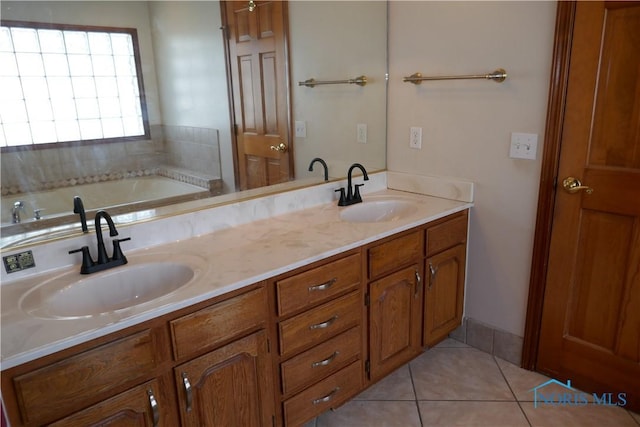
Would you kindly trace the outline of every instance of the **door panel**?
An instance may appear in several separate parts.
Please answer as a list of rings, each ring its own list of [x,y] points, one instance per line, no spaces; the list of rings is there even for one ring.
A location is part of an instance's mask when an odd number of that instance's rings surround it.
[[[640,401],[640,165],[638,161],[640,148],[640,3],[577,2],[563,133],[558,172],[558,187],[555,204],[538,355],[538,370],[561,379],[571,379],[574,385],[587,391],[626,393],[629,406],[638,409]],[[563,190],[563,179],[570,176],[578,178],[585,188],[571,192]]]
[[[289,137],[290,117],[288,101],[289,84],[286,60],[286,36],[287,32],[286,17],[287,3],[282,1],[255,1],[256,8],[250,12],[247,2],[228,1],[224,3],[228,46],[236,145],[237,180],[242,190],[288,181],[294,175],[291,168],[292,150]]]

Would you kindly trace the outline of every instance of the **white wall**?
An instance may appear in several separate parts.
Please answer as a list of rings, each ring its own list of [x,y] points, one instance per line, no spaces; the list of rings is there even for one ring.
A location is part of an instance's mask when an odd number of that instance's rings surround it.
[[[387,154],[389,170],[421,174],[460,177],[476,183],[475,204],[471,218],[466,303],[466,316],[500,329],[522,336],[524,329],[529,277],[551,62],[556,4],[548,1],[474,2],[410,2],[390,1],[389,33],[390,69]],[[424,82],[419,86],[402,82],[402,78],[420,70],[424,75],[488,73],[499,67],[505,68],[510,76],[504,83],[476,80]],[[510,132],[538,133],[538,157],[536,161],[510,159],[509,155]],[[423,127],[422,150],[408,148],[410,126]]]
[[[150,18],[154,52],[157,67],[162,123],[168,126],[185,126],[218,130],[220,154],[219,162],[212,164],[208,174],[215,175],[221,170],[226,192],[235,190],[230,124],[224,45],[219,1],[195,2],[158,1],[149,3]]]
[[[346,176],[348,167],[355,162],[361,162],[369,171],[385,169],[385,126],[386,62],[386,28],[387,4],[382,1],[290,1],[289,10],[292,113],[294,120],[306,121],[307,138],[294,138],[296,178],[308,176],[319,176],[320,164],[311,174],[307,171],[309,163],[314,157],[322,157],[328,164],[330,176],[337,177]],[[312,88],[298,86],[298,82],[313,78],[317,80],[340,80],[354,78],[364,74],[369,82],[363,87],[352,85],[328,85]],[[357,142],[356,131],[358,123],[367,124],[367,144]]]

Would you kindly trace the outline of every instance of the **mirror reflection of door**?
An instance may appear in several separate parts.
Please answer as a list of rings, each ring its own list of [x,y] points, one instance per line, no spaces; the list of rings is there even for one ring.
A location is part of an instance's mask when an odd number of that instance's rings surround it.
[[[235,137],[234,151],[236,166],[236,185],[243,190],[271,185],[287,181],[293,176],[292,163],[292,149],[289,136],[290,110],[288,101],[289,85],[287,59],[287,23],[286,19],[287,5],[286,1],[222,1],[222,12],[227,42],[227,60],[232,102],[232,115]]]

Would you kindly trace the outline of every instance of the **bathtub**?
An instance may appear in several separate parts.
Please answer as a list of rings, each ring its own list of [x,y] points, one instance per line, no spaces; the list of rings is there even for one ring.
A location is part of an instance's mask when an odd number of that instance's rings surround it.
[[[92,213],[99,209],[104,209],[113,215],[134,210],[147,209],[167,204],[207,197],[211,194],[207,189],[161,176],[146,176],[126,179],[85,184],[25,194],[1,196],[1,213],[2,237],[42,228],[78,222],[80,217],[73,213],[73,196],[80,196],[87,212]],[[20,212],[21,220],[19,224],[12,224],[12,208],[17,201],[23,201],[24,211]],[[41,219],[35,219],[35,209],[41,209]],[[93,219],[93,215],[87,215],[88,222]]]

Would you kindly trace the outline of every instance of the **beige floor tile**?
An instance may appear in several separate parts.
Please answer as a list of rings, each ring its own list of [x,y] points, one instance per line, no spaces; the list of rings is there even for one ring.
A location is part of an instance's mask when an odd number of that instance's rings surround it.
[[[314,419],[304,424],[302,427],[316,427],[316,419]]]
[[[356,400],[415,400],[415,395],[408,365],[405,365],[383,379],[354,398]]]
[[[496,360],[507,381],[518,401],[534,401],[536,397],[535,393],[533,389],[543,384],[551,379],[551,378],[536,372],[523,369],[509,362],[496,357]],[[564,387],[556,383],[552,383],[540,389],[541,392],[548,396],[552,396],[555,394],[565,394],[568,390]],[[593,401],[592,395],[584,392],[584,396],[589,402]],[[577,388],[575,392],[581,392]]]
[[[464,343],[451,338],[446,338],[446,339],[439,343],[435,346],[432,348],[466,348],[471,347]]]
[[[435,348],[428,351],[410,363],[416,393],[418,400],[502,400],[513,401],[515,398],[508,386],[493,357],[473,348]]]
[[[466,401],[420,401],[419,408],[424,427],[435,427],[439,426],[446,427],[462,426],[495,427],[528,427],[529,424],[524,415],[517,402],[488,402]]]
[[[532,427],[565,427],[563,426],[572,427],[576,426],[585,427],[637,427],[637,423],[628,411],[619,407],[609,407],[590,404],[583,406],[555,406],[545,405],[534,408],[533,402],[522,402],[521,405]]]
[[[415,401],[354,401],[349,402],[336,410],[327,412],[318,417],[316,427],[322,427],[420,427],[421,425],[417,407]]]

